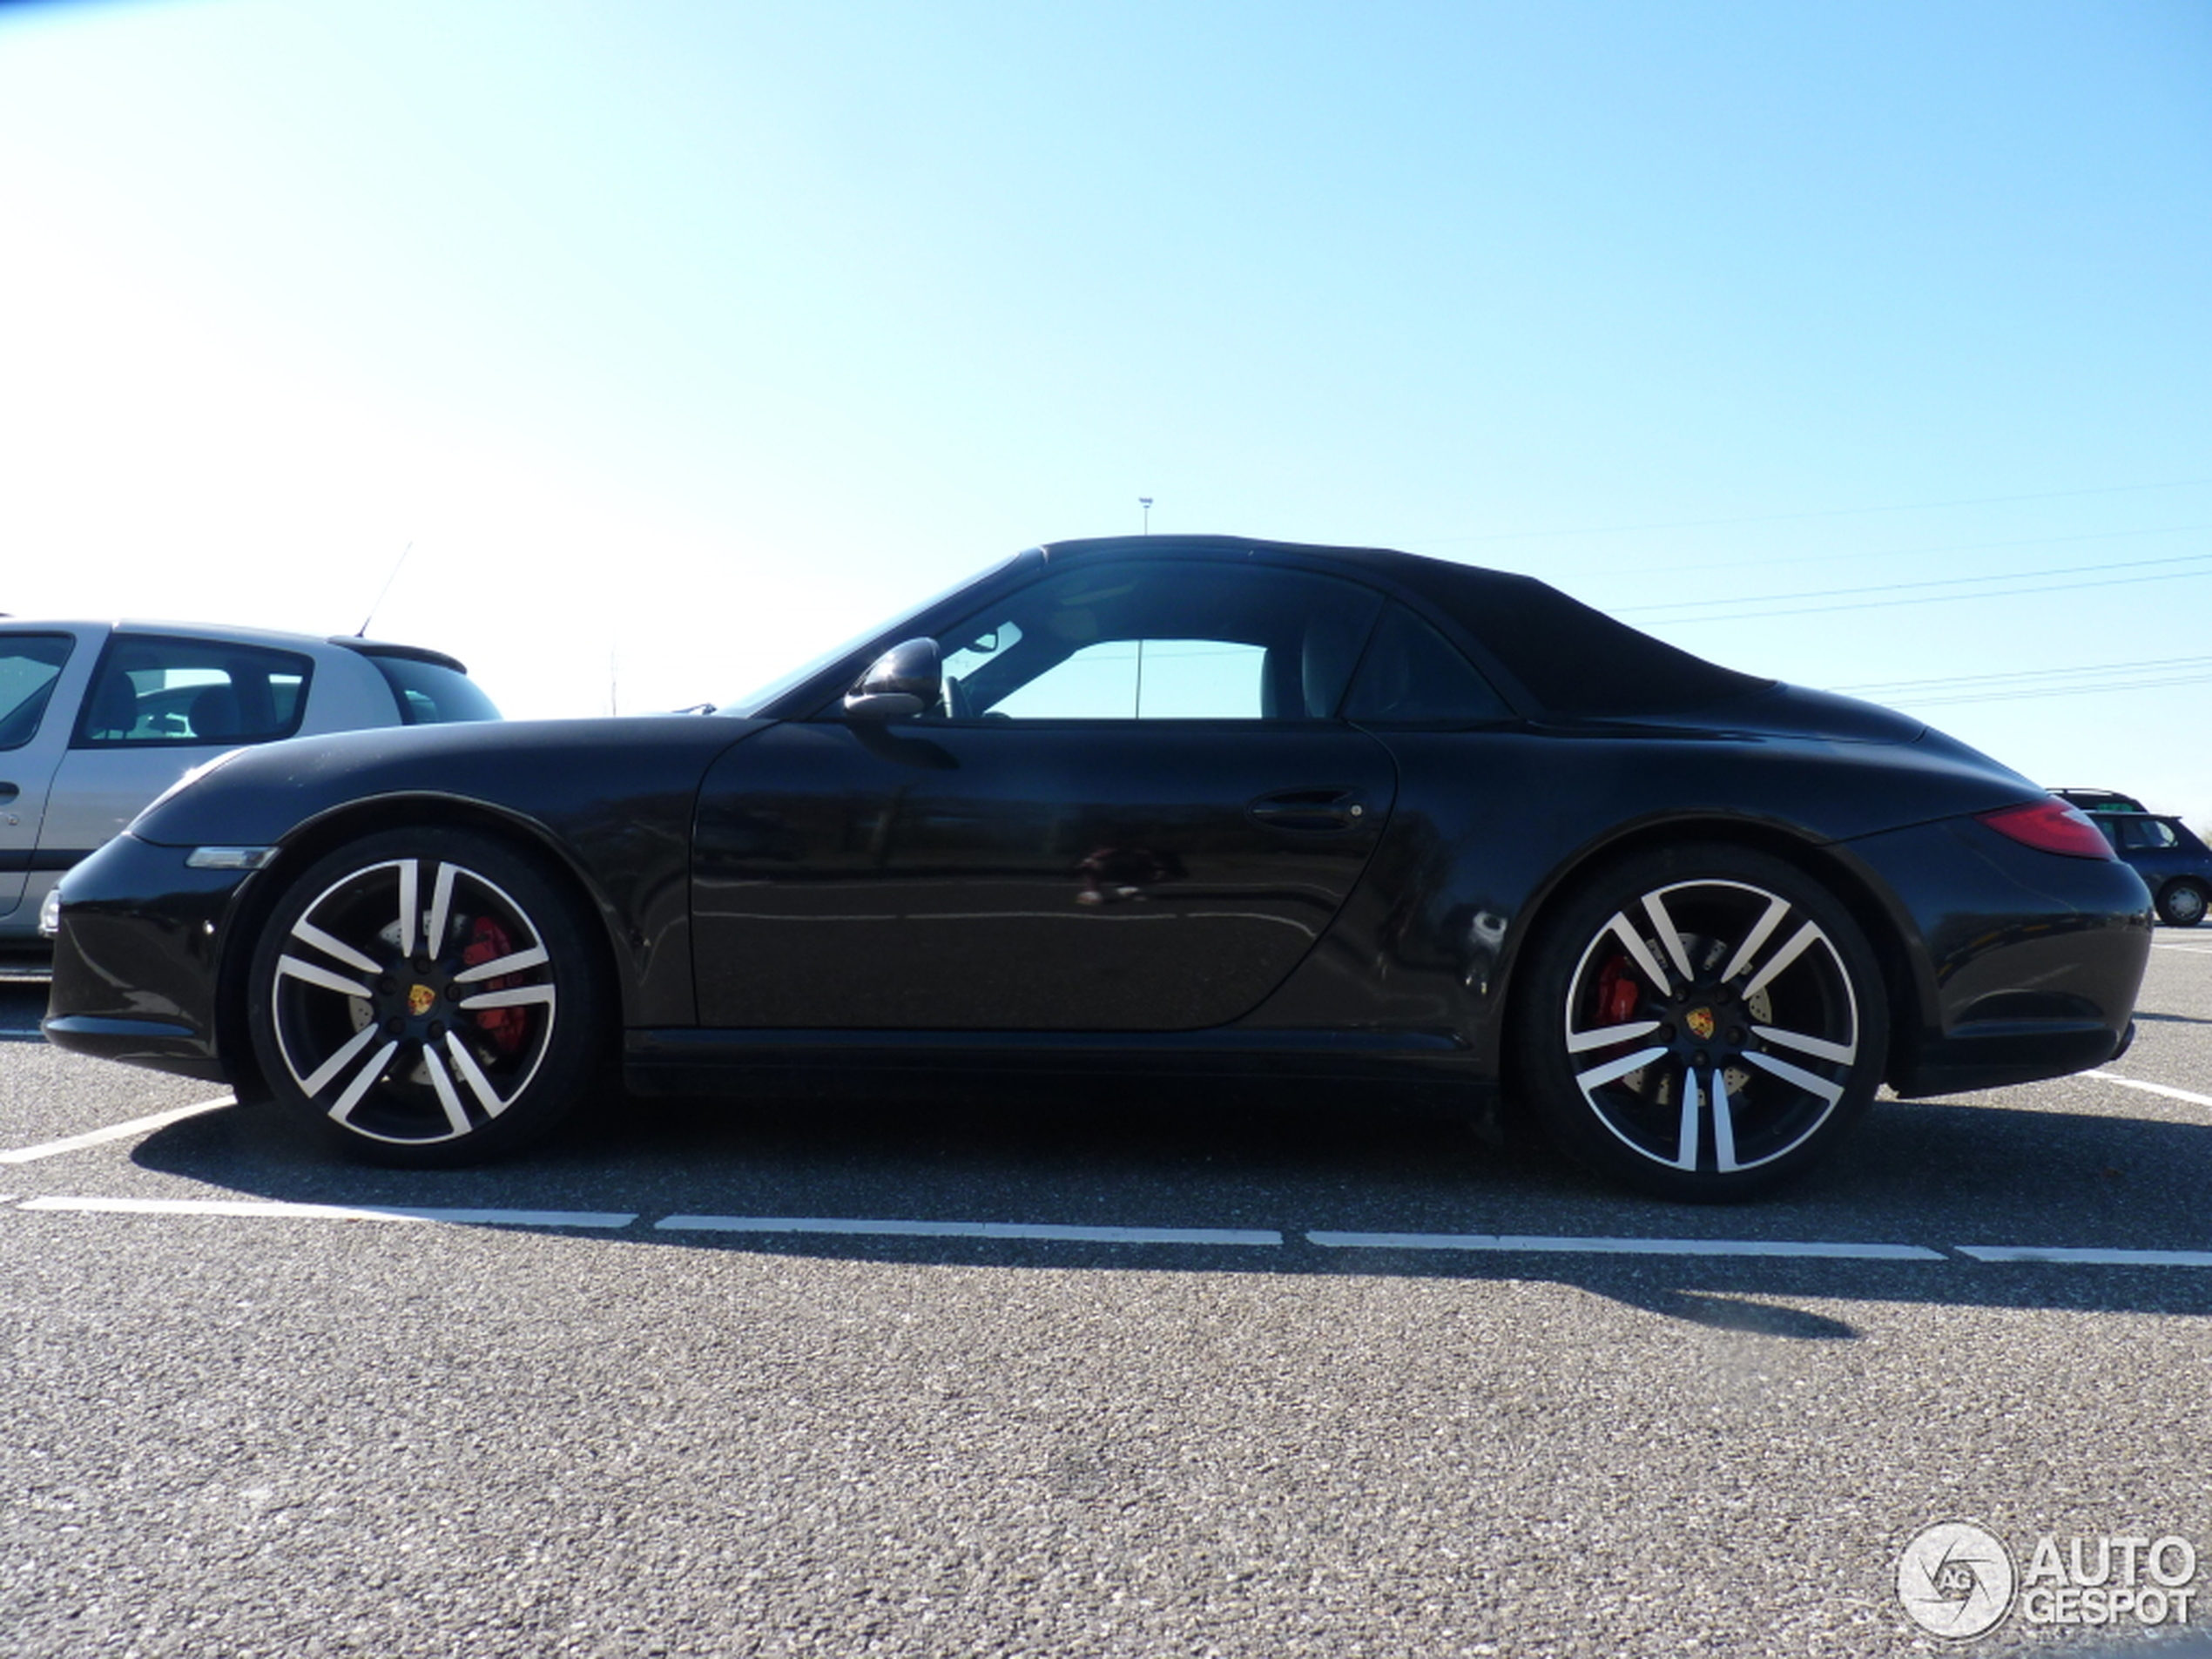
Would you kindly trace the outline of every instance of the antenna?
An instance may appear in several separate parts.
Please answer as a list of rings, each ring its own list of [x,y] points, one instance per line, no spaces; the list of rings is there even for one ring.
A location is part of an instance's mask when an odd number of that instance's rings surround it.
[[[1149,535],[1149,515],[1153,503],[1153,497],[1146,496],[1138,498],[1143,515],[1143,533]]]
[[[381,605],[412,549],[411,540],[403,550],[356,633],[355,638],[364,637],[376,610]]]

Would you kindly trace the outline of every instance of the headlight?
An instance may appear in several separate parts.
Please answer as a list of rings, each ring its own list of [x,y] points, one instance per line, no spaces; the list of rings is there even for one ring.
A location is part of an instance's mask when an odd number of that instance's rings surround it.
[[[272,846],[201,846],[194,848],[185,860],[188,867],[199,869],[238,870],[252,871],[262,868],[275,858],[277,849]]]
[[[57,937],[62,896],[61,887],[57,884],[46,894],[41,904],[37,925],[40,936],[51,940]]]

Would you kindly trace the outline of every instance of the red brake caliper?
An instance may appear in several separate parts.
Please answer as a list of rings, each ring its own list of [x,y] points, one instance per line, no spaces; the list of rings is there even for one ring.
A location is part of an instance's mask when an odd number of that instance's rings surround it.
[[[487,1034],[502,1054],[512,1055],[519,1050],[525,1038],[527,1021],[522,1008],[502,1008],[482,1010],[474,1015],[478,1027]],[[509,935],[496,921],[481,915],[474,921],[469,945],[462,951],[463,964],[472,967],[513,954]],[[495,977],[482,988],[487,990],[504,989],[520,976]]]
[[[1606,962],[1601,970],[1596,988],[1597,1018],[1602,1027],[1626,1024],[1634,1018],[1641,994],[1640,987],[1629,973],[1629,965],[1626,955],[1615,955]]]

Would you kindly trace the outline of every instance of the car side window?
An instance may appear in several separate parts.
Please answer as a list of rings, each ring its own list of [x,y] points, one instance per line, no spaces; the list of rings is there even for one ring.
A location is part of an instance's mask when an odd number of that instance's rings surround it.
[[[314,664],[305,655],[256,646],[153,636],[118,635],[111,639],[97,671],[75,738],[75,746],[92,748],[255,744],[286,737],[299,730]]]
[[[1382,600],[1367,589],[1328,577],[1281,568],[1163,559],[1085,566],[1035,583],[941,634],[946,696],[935,718],[959,720],[1285,719],[1332,718]]]
[[[60,673],[75,643],[67,634],[0,634],[0,752],[24,747],[37,735]]]
[[[1344,705],[1345,718],[1361,723],[1463,725],[1512,718],[1513,711],[1471,663],[1439,632],[1404,607],[1393,604],[1376,627]]]
[[[1264,717],[1264,674],[1266,648],[1252,644],[1199,639],[1140,639],[1086,645],[995,704],[993,711],[1015,718],[1259,718]]]
[[[2170,826],[2154,819],[2127,821],[2123,826],[2123,843],[2129,848],[2139,850],[2158,850],[2175,846],[2178,840]]]

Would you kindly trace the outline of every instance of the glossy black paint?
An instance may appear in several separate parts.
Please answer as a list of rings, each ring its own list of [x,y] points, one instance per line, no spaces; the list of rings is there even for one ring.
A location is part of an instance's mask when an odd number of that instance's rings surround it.
[[[1893,1047],[1887,1080],[1900,1096],[1918,1097],[1987,1088],[2077,1071],[2110,1059],[2127,1041],[2134,999],[2149,950],[2150,915],[2140,907],[2141,882],[2121,863],[2058,858],[2022,846],[1967,817],[1855,839],[1832,850],[1883,905],[1892,961]]]
[[[2126,866],[2034,852],[1972,819],[2042,793],[2021,776],[1889,710],[1763,682],[1594,632],[1635,660],[1609,705],[1557,706],[1530,688],[1554,670],[1523,639],[1484,639],[1485,613],[1454,597],[1492,595],[1518,628],[1582,625],[1515,577],[1494,589],[1408,556],[1165,537],[1037,550],[885,631],[741,718],[695,717],[395,729],[252,749],[163,802],[68,880],[48,1035],[66,1048],[249,1082],[237,1018],[240,963],[275,893],[323,852],[374,830],[415,822],[466,822],[507,835],[558,872],[599,922],[622,1002],[629,1080],[639,1089],[726,1089],[732,1068],[1160,1065],[1180,1072],[1280,1069],[1310,1076],[1449,1075],[1476,1097],[1500,1081],[1521,961],[1551,906],[1599,862],[1669,840],[1737,840],[1798,862],[1854,912],[1884,961],[1892,1007],[1891,1080],[1906,1094],[1978,1087],[2098,1064],[2121,1042],[2148,949],[2148,893]],[[1341,721],[1016,721],[847,718],[842,697],[880,652],[1074,563],[1201,556],[1328,573],[1418,615],[1485,671],[1504,715],[1450,727]],[[190,847],[275,846],[277,861],[253,876],[185,869]]]
[[[1125,723],[885,726],[866,722],[780,725],[732,751],[710,768],[701,793],[694,867],[700,1022],[707,1026],[1166,1031],[1224,1026],[1252,1010],[1305,956],[1350,893],[1389,817],[1394,786],[1390,752],[1372,736],[1330,723],[1285,721],[1244,733],[1216,722]]]
[[[227,923],[232,933],[248,935],[273,888],[332,847],[379,828],[410,823],[473,823],[506,833],[563,870],[601,919],[628,1025],[689,1024],[695,1020],[690,944],[690,826],[700,776],[713,758],[760,728],[756,723],[674,717],[388,728],[240,750],[197,786],[155,804],[131,826],[137,840],[182,850],[209,843],[280,846],[280,855],[240,897],[254,900]],[[70,898],[84,888],[73,872]],[[235,960],[226,937],[226,970]]]
[[[191,870],[177,849],[152,846],[125,833],[104,845],[71,871],[71,911],[66,936],[55,951],[46,1035],[58,1046],[219,1082],[235,1081],[219,1045],[219,986],[226,921],[241,887],[253,879],[237,871]]]

